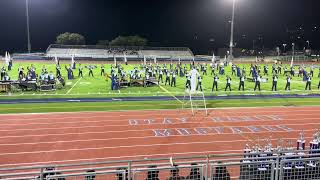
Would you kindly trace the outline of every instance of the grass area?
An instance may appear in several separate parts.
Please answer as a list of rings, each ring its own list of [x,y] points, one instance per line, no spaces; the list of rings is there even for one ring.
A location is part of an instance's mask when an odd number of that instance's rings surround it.
[[[114,97],[137,96],[159,96],[163,95],[167,96],[171,94],[176,95],[184,95],[185,81],[186,81],[185,77],[177,77],[177,87],[172,87],[161,84],[162,87],[157,86],[144,88],[142,87],[132,87],[120,89],[119,91],[111,91],[111,81],[106,81],[104,77],[100,76],[100,67],[102,66],[97,64],[98,68],[94,70],[94,77],[88,77],[88,70],[84,69],[84,78],[77,78],[78,70],[74,70],[75,80],[66,80],[66,87],[63,88],[54,92],[16,92],[9,94],[0,94],[1,99],[39,98],[57,98],[72,97],[76,98],[85,97]],[[226,73],[224,76],[220,76],[218,92],[211,92],[213,78],[210,74],[210,69],[208,64],[208,75],[203,76],[203,86],[205,95],[234,95],[257,94],[275,94],[271,90],[272,82],[262,83],[261,86],[262,92],[253,92],[254,84],[255,83],[247,81],[245,85],[245,91],[238,91],[239,80],[236,76],[232,76],[231,75],[231,67],[225,67]],[[285,76],[281,75],[279,76],[278,85],[278,90],[277,94],[309,94],[314,93],[318,94],[320,92],[317,87],[319,81],[318,74],[320,69],[315,69],[315,76],[312,80],[312,91],[304,91],[305,86],[305,82],[302,81],[302,78],[294,77],[291,84],[291,92],[284,91],[286,81]],[[9,72],[11,79],[17,79],[18,73],[17,68],[22,65],[25,69],[32,64],[36,66],[36,71],[39,75],[44,64],[43,62],[15,62],[12,71]],[[224,90],[226,82],[226,75],[228,75],[232,77],[232,92],[225,92]],[[45,63],[46,68],[54,73],[55,73],[55,65],[52,63]],[[137,64],[123,65],[126,71],[132,70]],[[67,64],[61,64],[63,77],[67,77],[67,73],[64,67]],[[244,67],[249,71],[249,64],[238,64],[241,68]],[[109,74],[111,65],[109,64],[105,64],[106,70]],[[269,64],[269,74],[268,78],[271,79],[271,64]],[[260,67],[264,67],[262,63]],[[187,65],[188,69],[189,65]]]
[[[41,103],[35,104],[4,104],[0,105],[0,114],[17,113],[33,113],[56,112],[69,112],[92,111],[103,111],[126,110],[148,110],[171,109],[182,109],[182,104],[177,101],[144,101],[142,102],[105,102],[83,103],[76,102],[58,103],[51,103],[45,104]],[[320,98],[283,98],[281,99],[271,98],[269,99],[241,99],[219,100],[213,100],[207,101],[207,108],[233,107],[254,107],[277,106],[303,106],[320,105]]]

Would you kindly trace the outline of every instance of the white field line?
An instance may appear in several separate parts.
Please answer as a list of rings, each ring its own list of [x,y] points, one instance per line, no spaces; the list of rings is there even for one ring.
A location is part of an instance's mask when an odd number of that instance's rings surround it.
[[[67,96],[71,91],[78,83],[82,78],[81,76],[72,87],[71,90],[70,88],[66,94]]]

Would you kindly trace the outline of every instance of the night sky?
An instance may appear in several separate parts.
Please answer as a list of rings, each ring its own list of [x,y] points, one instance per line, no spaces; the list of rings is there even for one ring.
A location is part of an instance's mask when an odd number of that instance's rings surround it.
[[[30,14],[32,49],[44,51],[55,39],[58,34],[64,32],[77,32],[85,36],[88,44],[94,44],[101,39],[111,40],[119,35],[138,35],[148,38],[150,46],[186,46],[199,53],[207,53],[213,49],[228,46],[231,14],[232,0],[30,0]],[[252,48],[254,39],[257,47],[273,48],[284,43],[296,42],[302,49],[306,44],[306,40],[310,40],[312,49],[320,49],[320,14],[318,10],[320,4],[320,0],[237,0],[235,27],[235,40],[239,48]],[[25,51],[27,46],[25,10],[25,0],[0,0],[1,31],[0,36],[0,51],[6,50],[15,51]]]

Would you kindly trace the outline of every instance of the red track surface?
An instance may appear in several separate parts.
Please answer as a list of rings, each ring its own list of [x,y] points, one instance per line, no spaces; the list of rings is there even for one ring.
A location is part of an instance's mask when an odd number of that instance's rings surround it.
[[[295,142],[300,131],[304,130],[308,141],[312,136],[313,130],[320,127],[320,107],[276,107],[272,108],[250,108],[218,109],[210,110],[210,115],[206,118],[202,112],[192,117],[190,111],[174,110],[150,111],[127,111],[105,112],[60,113],[38,114],[0,115],[0,167],[55,163],[124,159],[141,159],[145,157],[162,157],[205,154],[215,154],[241,152],[246,143],[256,143],[260,139],[271,137],[275,145],[278,138],[292,138]],[[170,129],[170,136],[160,137],[155,137],[154,129]],[[177,128],[188,129],[189,135],[182,135],[178,133]],[[253,126],[259,128],[259,133],[247,128]],[[239,118],[226,121],[222,119],[229,116]],[[274,126],[274,132],[268,131],[265,126]],[[231,127],[241,129],[241,133],[233,132]],[[129,120],[135,120],[139,125],[130,125]],[[247,116],[247,120],[239,119],[240,116]],[[219,122],[212,120],[213,117],[220,118]],[[152,124],[145,124],[148,120],[152,120]],[[223,132],[213,129],[219,127]],[[171,119],[164,122],[164,118]],[[179,119],[184,117],[186,121]]]

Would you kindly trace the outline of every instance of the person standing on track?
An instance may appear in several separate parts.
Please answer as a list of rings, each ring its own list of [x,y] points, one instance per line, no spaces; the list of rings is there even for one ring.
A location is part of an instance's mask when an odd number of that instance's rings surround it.
[[[274,74],[273,76],[272,87],[272,91],[277,91],[277,86],[278,76]]]

